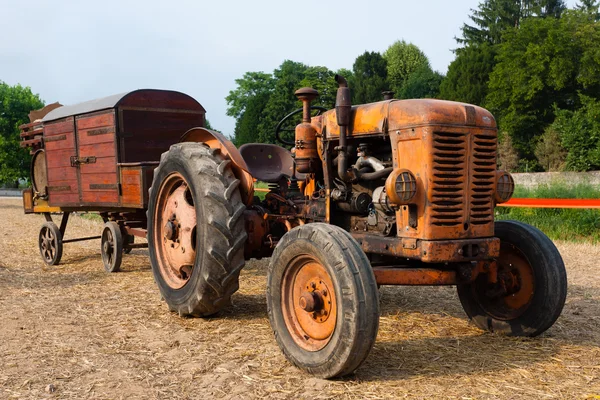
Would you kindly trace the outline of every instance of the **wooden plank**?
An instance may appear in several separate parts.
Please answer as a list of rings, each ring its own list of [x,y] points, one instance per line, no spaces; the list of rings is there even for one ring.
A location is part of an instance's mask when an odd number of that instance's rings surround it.
[[[47,152],[53,152],[64,150],[70,150],[74,154],[75,145],[74,136],[74,132],[68,132],[44,138],[44,142],[45,148]]]
[[[116,184],[117,180],[116,174],[101,174],[91,173],[85,174],[81,173],[81,184],[82,190],[90,190],[89,185],[115,185],[114,190],[117,190]]]
[[[600,199],[566,199],[544,198],[511,198],[508,202],[497,204],[497,206],[512,207],[544,208],[581,208],[596,209],[600,208]]]
[[[90,203],[101,203],[102,205],[117,204],[118,202],[118,192],[115,190],[110,190],[106,191],[96,190],[90,191],[82,190],[82,196],[83,202]]]
[[[62,149],[52,149],[52,152],[46,147],[46,156],[48,168],[67,167],[71,168],[70,157],[75,155],[75,151],[74,153],[74,148]]]
[[[101,158],[97,158],[95,163],[91,164],[80,164],[80,171],[82,175],[87,174],[111,174],[116,177],[117,168],[115,160],[115,157],[103,157]]]
[[[44,124],[44,136],[50,136],[63,133],[72,132],[74,131],[74,122],[73,117],[70,117],[65,120]]]
[[[80,145],[84,145],[104,143],[114,143],[115,139],[115,127],[104,127],[102,128],[95,128],[86,130],[82,130],[78,131],[79,136],[78,137]]]
[[[123,204],[132,205],[143,207],[142,184],[141,168],[121,168],[121,189],[122,187],[121,201]]]
[[[114,126],[115,124],[114,110],[110,110],[105,113],[88,116],[82,116],[77,118],[77,131],[95,128],[110,126]]]
[[[110,157],[114,159],[116,165],[116,151],[115,146],[113,142],[109,143],[102,143],[90,145],[79,145],[79,157],[86,157],[93,156],[98,158],[103,157]]]

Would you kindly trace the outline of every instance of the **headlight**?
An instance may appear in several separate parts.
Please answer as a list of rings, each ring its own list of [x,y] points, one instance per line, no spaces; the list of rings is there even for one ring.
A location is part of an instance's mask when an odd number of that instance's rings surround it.
[[[512,177],[508,172],[502,170],[496,171],[496,182],[495,199],[497,203],[502,203],[508,201],[512,196],[514,192],[514,181]]]
[[[388,196],[392,203],[400,205],[408,204],[415,195],[417,190],[416,178],[408,169],[396,169],[391,172],[386,181],[385,188]]]

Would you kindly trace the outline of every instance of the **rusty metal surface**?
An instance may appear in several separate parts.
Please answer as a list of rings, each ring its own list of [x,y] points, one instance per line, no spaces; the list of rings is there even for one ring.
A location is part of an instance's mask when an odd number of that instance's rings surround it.
[[[285,148],[273,144],[253,143],[243,144],[239,149],[239,152],[246,164],[249,171],[254,179],[265,182],[272,183],[277,183],[283,179],[292,177],[294,170],[294,160],[290,152]],[[303,175],[296,177],[303,180]]]
[[[428,268],[388,268],[374,267],[373,270],[378,285],[428,285],[432,286],[445,285],[455,285],[458,283],[467,283],[473,280],[474,276],[469,275],[467,279],[458,279],[456,271],[452,270],[447,271],[443,270]]]
[[[313,255],[303,254],[294,259],[286,269],[282,280],[281,295],[283,317],[292,338],[297,345],[308,351],[317,351],[325,347],[330,340],[336,327],[337,312],[336,295],[332,279],[320,262]]]
[[[496,238],[482,238],[451,240],[437,240],[431,241],[406,238],[385,237],[360,233],[352,233],[352,235],[359,243],[365,253],[369,253],[380,254],[419,260],[432,263],[437,262],[461,262],[481,260],[494,258],[499,255],[500,244],[500,240]],[[474,249],[476,245],[477,250],[477,254],[467,254],[469,249]]]
[[[178,289],[184,286],[189,279],[195,262],[196,228],[196,214],[188,184],[180,174],[176,173],[168,176],[162,183],[158,194],[155,220],[156,229],[154,237],[147,239],[155,242],[157,249],[157,259],[160,272],[166,283],[173,289]]]
[[[244,204],[249,205],[252,203],[254,191],[253,178],[245,161],[236,147],[221,133],[203,128],[193,128],[186,132],[180,139],[181,142],[202,142],[206,144],[211,148],[220,149],[222,154],[227,157],[232,161],[232,167],[234,174],[240,181],[240,193]]]

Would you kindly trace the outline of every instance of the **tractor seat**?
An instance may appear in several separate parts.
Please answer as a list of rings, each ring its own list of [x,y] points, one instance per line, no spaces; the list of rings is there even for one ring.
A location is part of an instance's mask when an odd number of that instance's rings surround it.
[[[241,146],[239,150],[242,157],[246,163],[252,176],[257,180],[269,183],[277,183],[283,178],[289,178],[293,175],[294,165],[294,160],[290,152],[284,148],[273,144],[249,143]],[[304,174],[295,173],[298,180],[306,178]]]

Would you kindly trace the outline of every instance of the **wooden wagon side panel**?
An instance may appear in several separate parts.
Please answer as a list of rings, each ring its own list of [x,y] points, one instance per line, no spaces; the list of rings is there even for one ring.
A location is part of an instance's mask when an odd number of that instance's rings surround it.
[[[117,154],[115,120],[114,109],[101,112],[79,116],[76,121],[78,146],[81,199],[83,204],[88,205],[116,206],[119,202],[119,192],[117,170]]]
[[[77,169],[71,166],[71,161],[72,157],[76,157],[76,147],[74,118],[70,117],[65,119],[51,122],[44,125],[44,140],[46,152],[46,157],[48,180],[48,193],[50,206],[72,206],[79,204],[79,195]]]

